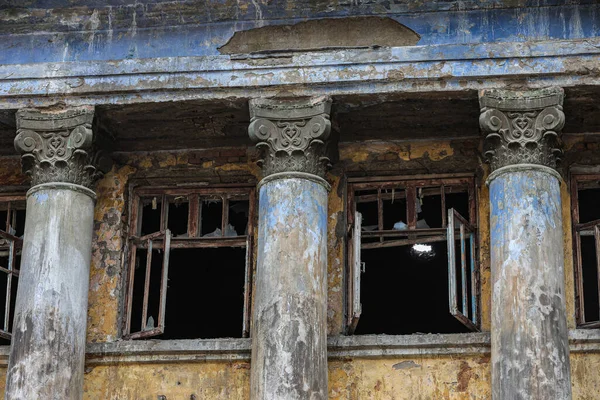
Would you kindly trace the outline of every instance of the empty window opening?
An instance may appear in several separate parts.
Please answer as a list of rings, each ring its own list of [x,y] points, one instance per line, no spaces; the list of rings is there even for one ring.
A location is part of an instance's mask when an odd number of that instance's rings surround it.
[[[170,199],[167,217],[167,226],[173,237],[184,237],[188,236],[188,226],[189,204],[185,196],[178,196]]]
[[[350,205],[352,211],[349,248],[350,274],[348,295],[350,302],[348,324],[350,333],[367,334],[460,333],[478,329],[479,320],[478,299],[479,289],[476,256],[476,237],[474,227],[475,217],[474,188],[472,178],[443,179],[371,183],[353,183],[349,189],[352,194]],[[454,250],[449,252],[449,242]]]
[[[204,237],[219,237],[223,236],[222,223],[223,204],[221,199],[213,198],[206,198],[202,200],[201,213],[201,235]]]
[[[4,199],[0,198],[0,345],[6,345],[10,344],[14,315],[19,274],[25,222],[25,200],[20,196],[16,196],[9,199]]]
[[[138,199],[133,202],[141,208],[140,221],[132,221],[131,226],[139,226],[139,231],[130,236],[130,258],[127,288],[126,315],[124,322],[124,337],[132,339],[144,338],[173,339],[247,337],[249,332],[251,275],[252,267],[252,236],[247,233],[252,232],[254,195],[253,188],[233,188],[221,189],[211,188],[187,189],[178,195],[177,190],[165,189],[163,193],[148,194],[151,188],[133,191]],[[133,219],[139,213],[134,209],[132,213]]]
[[[598,207],[598,198],[600,198],[600,175],[576,175],[572,177],[573,231],[575,247],[574,251],[576,292],[576,316],[578,327],[583,328],[600,328],[600,289],[599,284],[600,274],[600,207]]]

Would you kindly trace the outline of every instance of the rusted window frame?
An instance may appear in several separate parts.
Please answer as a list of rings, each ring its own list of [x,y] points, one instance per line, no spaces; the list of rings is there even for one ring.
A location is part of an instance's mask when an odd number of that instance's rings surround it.
[[[464,315],[467,308],[464,304],[460,311],[456,304],[457,297],[452,298],[452,286],[449,294],[449,312],[471,330],[479,331],[481,320],[479,304],[481,296],[478,249],[476,188],[474,175],[467,174],[444,174],[440,175],[402,176],[358,178],[348,179],[347,200],[347,231],[349,236],[347,250],[348,265],[346,294],[348,307],[346,326],[348,334],[354,334],[362,309],[360,298],[360,273],[364,271],[364,264],[360,259],[360,251],[357,251],[356,240],[360,241],[362,237],[379,237],[381,241],[361,245],[361,249],[392,247],[411,244],[450,241],[448,235],[450,214],[459,216],[463,232],[461,247],[464,243],[464,229],[468,229],[471,239],[471,267],[473,272],[471,276],[472,294],[472,319]],[[417,189],[426,187],[440,187],[442,224],[442,228],[416,228],[418,216],[416,209]],[[413,201],[407,201],[407,221],[408,229],[400,231],[396,230],[383,230],[383,209],[382,202],[384,189],[404,189],[406,198]],[[355,195],[357,190],[377,190],[376,198],[378,205],[378,231],[360,232],[355,221],[358,217]],[[469,222],[452,209],[447,212],[445,198],[448,188],[455,186],[466,187],[469,205]],[[383,241],[387,237],[407,238],[390,241]],[[449,271],[449,285],[452,285],[451,278]]]
[[[130,192],[131,199],[129,223],[127,271],[125,289],[125,308],[122,331],[123,339],[132,339],[152,337],[164,333],[164,325],[167,295],[167,287],[170,249],[237,247],[246,248],[246,262],[244,274],[244,315],[242,325],[242,337],[249,337],[251,313],[254,235],[256,193],[254,185],[225,185],[210,187],[200,185],[181,187],[151,186],[134,187]],[[155,243],[163,250],[163,265],[162,269],[158,327],[147,330],[140,326],[140,331],[133,331],[131,326],[132,312],[134,269],[137,249],[147,249],[150,254]],[[202,199],[220,197],[223,205],[222,210],[221,231],[221,237],[201,237],[201,221]],[[188,237],[173,237],[168,229],[168,217],[169,199],[181,196],[187,198],[189,206],[188,217]],[[228,223],[229,201],[236,199],[247,200],[249,204],[247,229],[248,235],[225,236]],[[141,237],[141,220],[142,198],[160,198],[161,208],[160,230]],[[147,257],[146,274],[144,285],[144,301],[142,311],[142,325],[144,321],[149,287],[148,274],[151,257]]]
[[[12,283],[13,277],[19,278],[20,269],[16,265],[16,258],[18,250],[22,249],[23,243],[23,239],[10,233],[11,229],[16,223],[16,213],[12,212],[22,209],[13,209],[13,203],[25,203],[26,199],[25,195],[5,195],[0,197],[0,203],[7,205],[7,216],[5,221],[0,221],[0,223],[4,222],[3,227],[0,231],[0,250],[9,251],[7,268],[0,267],[0,273],[7,274],[6,292],[4,308],[5,308],[4,320],[0,329],[0,337],[11,341],[12,334],[9,329],[11,321],[14,316],[10,316],[12,297]],[[1,244],[3,241],[6,244]]]
[[[595,240],[597,271],[599,298],[600,300],[600,219],[583,223],[579,223],[579,206],[578,197],[579,183],[589,181],[600,181],[600,174],[572,174],[570,179],[571,193],[572,234],[573,242],[573,259],[575,287],[575,302],[576,320],[577,328],[586,329],[600,328],[600,317],[598,321],[586,321],[585,316],[585,301],[583,283],[583,271],[582,262],[581,239],[582,234],[586,236],[594,236]]]

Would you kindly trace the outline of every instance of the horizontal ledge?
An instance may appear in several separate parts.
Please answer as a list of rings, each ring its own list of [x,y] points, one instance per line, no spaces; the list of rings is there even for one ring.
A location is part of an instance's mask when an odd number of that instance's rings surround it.
[[[245,59],[233,59],[227,56],[187,57],[123,60],[111,62],[99,61],[13,65],[0,65],[0,109],[13,109],[29,106],[49,105],[57,101],[57,97],[70,105],[85,104],[94,105],[119,103],[160,102],[197,99],[214,99],[266,97],[275,95],[285,87],[297,96],[328,95],[333,96],[342,94],[477,90],[506,87],[508,79],[527,78],[531,88],[553,85],[567,87],[582,85],[599,85],[597,77],[592,71],[600,69],[600,41],[589,40],[553,41],[529,43],[491,43],[472,45],[447,45],[394,48],[296,53],[274,57],[261,57],[248,55]]]
[[[198,362],[227,362],[242,361],[249,362],[251,358],[251,339],[200,339],[196,340],[168,340],[122,341],[102,343],[87,343],[86,366],[121,364],[191,363]],[[407,335],[376,335],[334,336],[328,338],[328,357],[330,361],[340,359],[367,359],[409,357],[490,355],[490,332],[480,333]],[[569,331],[571,353],[600,353],[600,330],[579,330]],[[8,362],[9,346],[0,346],[0,366],[6,366]]]

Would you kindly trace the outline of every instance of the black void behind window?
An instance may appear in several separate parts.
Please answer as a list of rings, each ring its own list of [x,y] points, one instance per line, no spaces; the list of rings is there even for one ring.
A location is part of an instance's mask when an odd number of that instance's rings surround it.
[[[348,295],[349,301],[348,332],[356,334],[458,333],[479,330],[479,290],[476,245],[474,188],[472,178],[413,180],[372,183],[351,183],[349,255],[349,280]]]
[[[174,339],[245,337],[249,335],[252,239],[248,232],[252,232],[254,191],[250,188],[205,188],[193,190],[189,189],[179,192],[175,190],[137,189],[132,214],[132,224],[137,230],[130,238],[130,268],[128,276],[126,315],[124,323],[124,337],[132,339],[143,338]]]
[[[574,243],[575,247],[574,252],[576,300],[576,316],[578,327],[583,328],[600,328],[600,303],[599,299],[600,285],[600,198],[600,175],[574,175],[571,180],[572,188],[572,210]]]
[[[0,199],[0,345],[8,345],[10,343],[15,307],[17,289],[21,258],[25,220],[25,201],[23,197],[16,196],[11,198]]]

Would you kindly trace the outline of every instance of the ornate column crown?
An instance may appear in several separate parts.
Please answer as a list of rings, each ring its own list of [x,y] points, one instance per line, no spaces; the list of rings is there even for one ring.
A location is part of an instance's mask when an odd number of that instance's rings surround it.
[[[331,100],[327,97],[318,97],[308,99],[296,100],[254,99],[250,100],[250,110],[251,122],[249,126],[249,135],[256,145],[262,152],[262,158],[258,163],[263,169],[264,176],[280,172],[305,172],[323,177],[330,161],[326,154],[326,146],[331,130],[331,124],[329,118],[331,106]]]
[[[23,170],[31,179],[32,186],[45,183],[62,182],[77,184],[91,188],[97,179],[103,175],[98,166],[107,167],[106,159],[95,147],[92,125],[94,114],[94,107],[86,106],[55,111],[32,109],[22,109],[17,112],[17,135],[14,141],[15,149],[22,154],[22,164]]]
[[[481,108],[480,127],[486,135],[484,145],[484,153],[493,170],[505,166],[517,164],[538,164],[554,168],[559,164],[562,153],[560,135],[565,122],[565,118],[562,108],[564,93],[561,88],[549,88],[540,90],[522,91],[498,90],[485,90],[480,93],[479,99]]]

